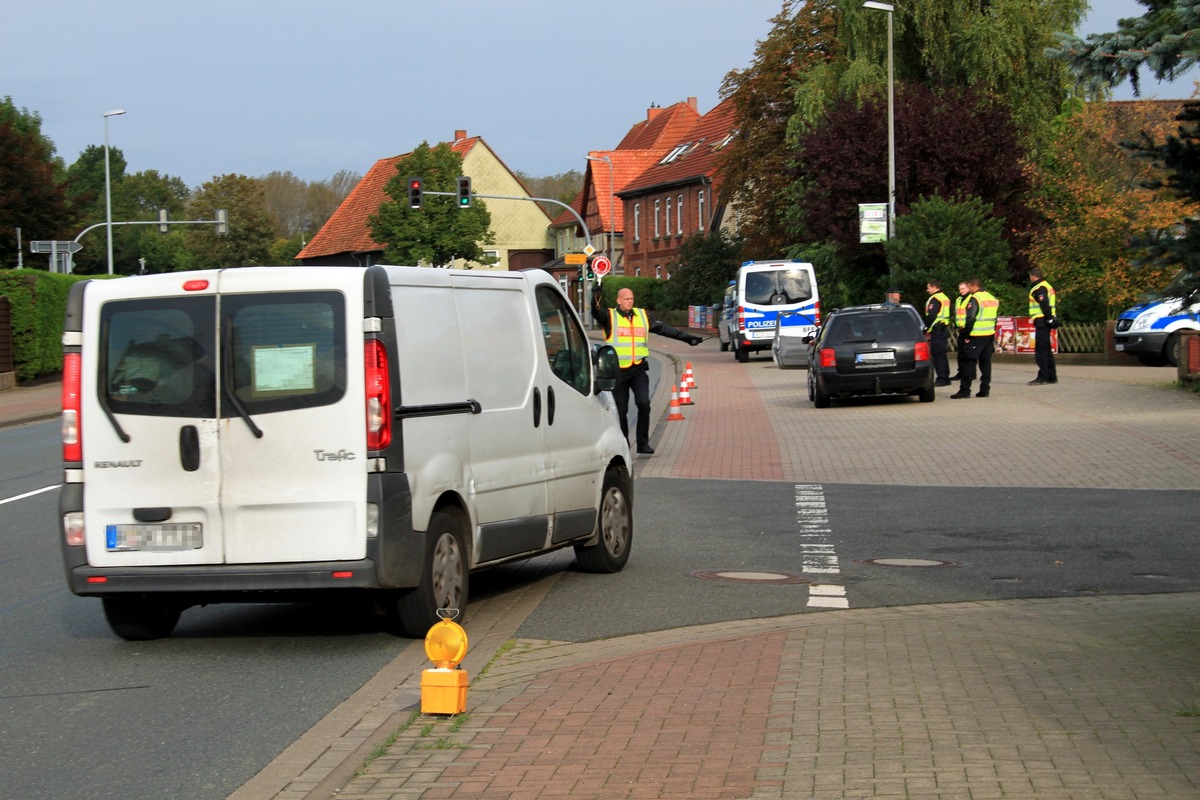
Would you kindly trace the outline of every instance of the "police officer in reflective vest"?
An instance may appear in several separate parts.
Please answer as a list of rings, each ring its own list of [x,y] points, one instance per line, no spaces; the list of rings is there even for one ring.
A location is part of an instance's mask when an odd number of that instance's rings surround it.
[[[930,344],[930,351],[936,378],[935,386],[949,386],[948,344],[951,307],[948,296],[942,292],[939,280],[933,279],[927,282],[927,291],[929,295],[925,307],[924,325]]]
[[[1032,284],[1029,293],[1028,314],[1034,325],[1035,349],[1035,359],[1038,369],[1035,379],[1028,383],[1032,386],[1057,383],[1056,365],[1051,343],[1051,331],[1058,326],[1056,315],[1056,292],[1049,282],[1045,280],[1042,271],[1036,267],[1029,270],[1029,278]]]
[[[953,322],[956,333],[959,339],[956,349],[956,373],[948,378],[952,382],[961,380],[963,356],[963,347],[961,341],[962,329],[965,322],[966,310],[966,305],[969,298],[969,289],[966,281],[961,281],[958,285],[959,297],[955,298],[953,309]]]
[[[596,292],[594,304],[605,333],[606,342],[615,348],[619,357],[620,370],[616,386],[613,390],[622,430],[628,440],[629,433],[627,417],[630,391],[632,390],[637,413],[636,453],[650,455],[655,452],[649,441],[650,411],[648,354],[648,334],[653,333],[686,342],[693,347],[702,341],[701,337],[683,332],[649,317],[644,308],[635,308],[633,290],[621,287],[617,294],[617,309],[600,310],[600,293]]]
[[[971,293],[964,307],[963,323],[959,339],[961,377],[959,391],[952,395],[950,399],[964,399],[972,397],[970,391],[978,363],[980,378],[980,387],[975,397],[988,397],[990,392],[992,358],[999,306],[997,298],[982,289],[979,279],[973,279],[966,282]]]

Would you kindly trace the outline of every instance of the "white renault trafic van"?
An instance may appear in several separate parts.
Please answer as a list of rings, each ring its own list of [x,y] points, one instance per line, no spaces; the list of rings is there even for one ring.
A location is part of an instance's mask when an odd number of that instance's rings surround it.
[[[628,445],[603,394],[617,375],[616,351],[602,346],[595,355],[578,317],[551,277],[540,270],[510,273],[374,266],[243,268],[90,281],[72,287],[64,335],[64,483],[60,504],[66,576],[73,593],[101,598],[111,629],[128,640],[168,635],[184,609],[201,603],[298,599],[334,590],[371,590],[404,635],[423,637],[441,608],[465,609],[471,570],[570,546],[587,571],[616,572],[626,564],[632,539],[632,483]]]

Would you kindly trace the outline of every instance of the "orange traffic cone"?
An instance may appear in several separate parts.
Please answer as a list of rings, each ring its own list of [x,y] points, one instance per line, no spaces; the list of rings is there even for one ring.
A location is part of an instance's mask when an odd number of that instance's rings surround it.
[[[690,405],[694,404],[691,398],[689,386],[686,377],[681,381],[678,400],[679,405]]]
[[[694,376],[693,369],[691,362],[687,362],[684,374],[684,380],[690,388],[695,388],[696,384]]]
[[[681,414],[677,387],[673,385],[672,395],[669,407],[670,412],[668,418],[669,421],[678,420],[683,420],[686,418]]]

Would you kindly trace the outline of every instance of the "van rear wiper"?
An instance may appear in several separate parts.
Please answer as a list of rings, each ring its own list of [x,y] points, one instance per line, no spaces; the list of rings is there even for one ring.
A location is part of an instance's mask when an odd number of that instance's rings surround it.
[[[100,405],[115,431],[123,443],[129,443],[131,439],[130,435],[125,432],[117,420],[109,404],[108,371],[108,355],[110,327],[110,321],[105,320],[101,333],[101,344],[99,357],[98,372],[105,384],[102,391],[97,393]]]
[[[226,316],[222,329],[222,392],[247,425],[256,438],[263,438],[263,432],[255,423],[236,396],[233,390],[233,343],[231,318]]]

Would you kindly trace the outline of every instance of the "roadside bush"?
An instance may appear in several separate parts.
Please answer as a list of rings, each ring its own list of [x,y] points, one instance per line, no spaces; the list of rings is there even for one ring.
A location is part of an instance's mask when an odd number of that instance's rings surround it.
[[[17,380],[22,381],[57,372],[62,369],[62,346],[61,342],[66,305],[71,285],[94,276],[63,275],[34,269],[0,270],[0,293],[10,301],[12,316],[14,358]]]

